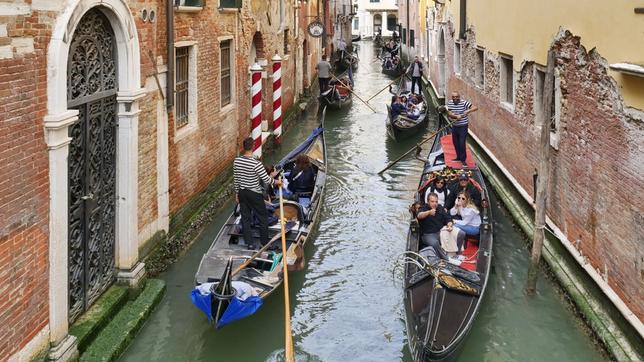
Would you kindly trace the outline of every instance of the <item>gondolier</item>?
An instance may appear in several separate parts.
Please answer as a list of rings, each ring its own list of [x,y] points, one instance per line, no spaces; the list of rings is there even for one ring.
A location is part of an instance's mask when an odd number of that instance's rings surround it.
[[[452,139],[456,154],[456,158],[451,161],[460,161],[466,167],[466,141],[468,133],[469,114],[476,111],[478,107],[473,105],[468,100],[461,100],[459,92],[452,92],[451,97],[447,104],[448,116],[455,121],[452,125]]]
[[[318,78],[320,91],[320,95],[321,94],[328,89],[331,72],[331,64],[326,60],[326,56],[324,53],[322,56],[322,60],[316,65],[316,69],[318,73]]]
[[[263,188],[260,181],[267,186],[271,186],[275,185],[281,188],[281,180],[273,180],[274,173],[270,177],[261,162],[252,157],[252,150],[254,141],[252,137],[248,137],[243,142],[243,147],[244,153],[235,159],[233,163],[234,187],[236,199],[240,206],[243,238],[249,249],[257,248],[257,244],[253,241],[251,229],[252,221],[252,211],[257,216],[260,226],[260,241],[263,246],[269,241],[268,232],[268,217],[263,196]]]
[[[421,94],[422,90],[422,85],[423,65],[419,59],[416,55],[414,61],[410,64],[406,72],[410,76],[412,80],[411,88],[411,92],[414,93],[415,86],[417,83],[419,91],[415,94]]]

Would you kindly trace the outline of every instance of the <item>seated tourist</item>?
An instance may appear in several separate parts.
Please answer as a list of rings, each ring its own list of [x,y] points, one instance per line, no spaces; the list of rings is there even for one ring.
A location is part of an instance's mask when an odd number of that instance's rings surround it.
[[[438,204],[438,196],[434,193],[430,193],[427,198],[425,205],[416,204],[415,209],[415,214],[421,228],[421,233],[422,246],[430,246],[434,248],[436,255],[443,259],[448,260],[447,251],[443,248],[441,240],[441,231],[443,230],[448,233],[455,232],[458,245],[462,246],[465,240],[465,233],[461,231],[455,231],[453,228],[454,222],[447,212],[445,208]],[[450,251],[460,251],[460,247],[456,247],[455,250],[447,250]]]
[[[439,205],[444,206],[447,198],[450,192],[446,184],[446,180],[441,176],[437,176],[430,184],[426,189],[425,200],[430,193],[435,193],[438,197],[438,201]]]
[[[396,97],[394,96],[396,99],[394,103],[391,107],[391,112],[392,120],[394,119],[401,114],[406,114],[407,109],[406,109],[405,105],[401,102],[401,98],[400,97]]]
[[[289,190],[297,195],[298,194],[307,194],[313,192],[315,184],[315,172],[307,155],[299,155],[296,159],[295,166],[287,178],[289,185]]]
[[[450,214],[455,217],[457,216],[461,219],[454,219],[454,226],[464,231],[467,235],[478,236],[481,222],[479,210],[467,192],[460,192],[457,196],[454,207],[450,210]]]
[[[455,205],[455,201],[457,196],[460,192],[467,192],[467,193],[478,208],[481,204],[481,196],[480,192],[474,184],[470,182],[469,176],[466,172],[462,172],[458,177],[458,182],[450,187],[450,193],[449,197],[445,200],[445,208],[450,209]]]

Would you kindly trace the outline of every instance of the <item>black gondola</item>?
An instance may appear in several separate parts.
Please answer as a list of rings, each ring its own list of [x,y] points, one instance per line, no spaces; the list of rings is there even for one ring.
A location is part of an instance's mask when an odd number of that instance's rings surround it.
[[[348,72],[345,72],[335,78],[335,80],[333,77],[329,83],[329,88],[319,96],[321,105],[336,109],[340,109],[347,108],[352,102],[353,93],[342,84],[343,83],[350,87],[354,87],[348,75]]]
[[[382,65],[381,63],[382,69],[382,73],[392,76],[398,76],[402,74],[404,70],[400,58],[397,56],[393,56],[388,52],[383,52],[381,57]]]
[[[287,227],[286,237],[287,241],[286,257],[282,257],[279,237],[281,233],[279,218],[279,206],[276,207],[274,224],[269,226],[269,236],[276,241],[272,244],[278,247],[278,251],[264,251],[247,266],[237,270],[258,251],[247,249],[249,242],[243,239],[241,231],[241,218],[237,210],[231,214],[208,250],[203,256],[195,277],[195,285],[205,287],[210,283],[219,283],[222,274],[230,276],[232,283],[243,282],[255,291],[255,295],[263,299],[267,297],[282,284],[283,276],[281,272],[283,260],[287,260],[288,270],[301,270],[304,266],[304,248],[312,230],[319,218],[327,174],[326,146],[323,127],[320,126],[301,144],[282,159],[275,167],[280,168],[286,173],[293,169],[295,159],[300,155],[306,155],[315,171],[315,182],[312,192],[304,194],[297,194],[289,200],[284,201],[284,214]],[[259,244],[259,230],[253,226],[252,232],[255,244]],[[213,306],[219,305],[218,301],[213,294],[212,299]],[[238,272],[225,273],[227,266]],[[213,319],[218,318],[213,307]],[[323,122],[326,109],[324,109],[321,118]]]
[[[360,34],[352,37],[352,42],[357,42],[361,40],[361,36]]]
[[[468,237],[464,254],[466,259],[458,266],[436,257],[430,248],[419,250],[421,231],[415,218],[411,221],[407,239],[404,279],[404,301],[406,316],[407,335],[412,356],[414,361],[450,361],[456,359],[480,309],[487,284],[491,265],[493,238],[492,221],[488,192],[481,174],[468,150],[467,166],[461,166],[460,162],[450,161],[455,155],[450,135],[443,131],[435,139],[430,152],[426,159],[415,201],[420,202],[424,192],[424,187],[435,175],[442,175],[452,180],[460,172],[468,172],[473,183],[481,192],[481,204],[480,213],[482,221],[478,238]]]
[[[414,135],[427,126],[428,120],[427,109],[428,111],[427,100],[422,92],[418,95],[422,101],[415,106],[416,110],[413,114],[411,113],[399,114],[395,116],[392,113],[391,105],[387,105],[388,115],[387,113],[386,126],[388,135],[395,140],[397,140]],[[399,82],[396,92],[389,91],[393,94],[399,97],[403,96],[408,97],[412,95],[410,91],[410,83],[405,76],[402,76]]]
[[[334,66],[335,70],[341,72],[346,70],[350,67],[355,71],[358,67],[359,57],[355,51],[337,50],[335,57]]]

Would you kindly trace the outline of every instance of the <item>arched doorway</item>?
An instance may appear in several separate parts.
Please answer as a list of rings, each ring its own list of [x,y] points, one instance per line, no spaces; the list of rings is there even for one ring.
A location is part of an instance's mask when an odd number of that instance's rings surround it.
[[[78,121],[69,128],[70,143],[68,162],[68,190],[69,194],[68,219],[68,271],[69,321],[72,322],[94,302],[115,280],[115,254],[116,166],[117,60],[115,35],[108,19],[99,8],[95,7],[87,12],[80,20],[70,43],[67,72],[67,108],[78,110]]]
[[[439,32],[439,43],[438,52],[437,57],[438,55],[439,75],[439,92],[444,96],[446,93],[446,76],[445,43],[444,32],[442,28]]]

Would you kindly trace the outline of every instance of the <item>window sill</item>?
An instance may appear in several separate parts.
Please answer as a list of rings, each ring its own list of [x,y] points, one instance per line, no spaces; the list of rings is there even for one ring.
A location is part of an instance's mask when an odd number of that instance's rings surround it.
[[[189,119],[187,124],[179,128],[175,129],[174,142],[175,144],[179,142],[184,139],[198,130],[198,123],[196,120],[196,115],[189,115]]]
[[[223,115],[229,113],[234,110],[235,110],[236,106],[236,104],[234,103],[230,103],[220,108],[220,115]]]
[[[512,113],[514,113],[515,109],[514,104],[505,101],[501,101],[501,106],[507,110],[508,111]]]
[[[180,13],[195,13],[199,12],[203,10],[203,7],[191,6],[179,6],[175,8],[175,12]]]

